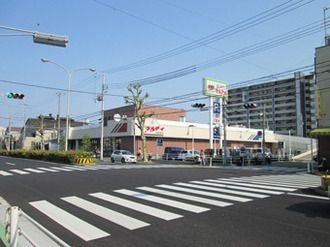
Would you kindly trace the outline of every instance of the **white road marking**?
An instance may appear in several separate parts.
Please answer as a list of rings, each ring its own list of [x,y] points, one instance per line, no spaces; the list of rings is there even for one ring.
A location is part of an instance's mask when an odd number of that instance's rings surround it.
[[[217,200],[211,199],[195,196],[185,194],[158,189],[154,188],[146,187],[138,187],[137,189],[143,190],[164,195],[178,198],[188,200],[202,203],[216,206],[223,207],[230,206],[234,204]]]
[[[227,195],[211,192],[186,188],[181,187],[177,186],[167,185],[164,184],[160,185],[156,185],[156,187],[160,187],[162,188],[174,190],[184,192],[196,194],[206,196],[212,197],[229,200],[241,202],[248,202],[252,200],[247,198],[234,196]]]
[[[28,203],[44,214],[65,228],[84,240],[89,241],[105,237],[110,236],[110,234],[86,222],[71,214],[56,206],[45,200],[37,201]]]
[[[171,207],[178,208],[183,210],[192,212],[197,213],[205,212],[206,211],[210,209],[206,208],[190,204],[177,201],[147,194],[135,191],[124,189],[119,189],[121,190],[116,190],[115,192],[135,197],[140,199],[149,201],[160,204],[166,205]],[[148,188],[146,187],[142,187],[138,189],[144,188]]]
[[[219,180],[209,179],[204,180],[211,183],[206,184],[208,185],[225,188],[241,190],[245,191],[258,192],[266,194],[279,195],[285,193],[283,192],[268,190],[252,188],[248,188],[240,186],[230,185],[225,184],[221,184]]]
[[[130,230],[133,230],[148,226],[151,224],[144,222],[123,214],[107,208],[78,197],[74,196],[69,196],[71,197],[65,197],[61,198],[61,199],[85,210],[109,221],[113,222]]]
[[[52,172],[58,172],[60,171],[48,168],[42,167],[36,167],[40,170]]]
[[[31,173],[22,170],[16,169],[10,169],[10,171],[18,174],[23,175],[29,174]]]
[[[83,171],[88,171],[86,169],[74,166],[66,166],[63,168],[66,168],[74,170]]]
[[[0,170],[0,175],[6,176],[10,176],[14,174],[4,171]]]
[[[272,186],[259,185],[248,183],[231,182],[229,179],[218,179],[220,183],[236,185],[240,185],[243,186],[256,188],[267,189],[283,191],[295,191],[296,189],[282,187]]]
[[[304,197],[317,199],[328,200],[328,201],[330,200],[329,197],[316,196],[303,194],[293,193],[286,193],[289,195]]]
[[[43,171],[31,168],[24,168],[24,170],[35,173],[45,173],[45,171]]]
[[[202,189],[213,191],[226,193],[231,194],[240,195],[249,197],[260,198],[265,198],[269,197],[268,195],[252,193],[250,192],[245,192],[232,190],[217,188],[209,186],[205,186],[193,184],[190,183],[196,182],[198,181],[192,181],[189,183],[173,183],[176,185],[185,186],[193,188]]]
[[[123,199],[119,197],[113,196],[105,193],[99,192],[100,193],[95,193],[89,194],[89,195],[106,201],[112,203],[141,212],[167,221],[183,217],[182,215],[177,214],[163,210],[149,206],[139,203],[134,202],[129,200]]]
[[[315,185],[320,183],[320,181],[307,181],[302,178],[298,179],[289,178],[273,177],[244,177],[240,179],[252,179],[255,181],[260,181],[277,182],[281,182],[295,184],[310,186],[311,185]]]
[[[8,162],[5,163],[5,164],[13,166],[17,165],[16,164]]]
[[[265,179],[266,180],[261,180],[245,179],[235,178],[231,178],[232,181],[241,182],[247,182],[255,184],[267,185],[278,186],[283,186],[291,188],[298,188],[302,189],[305,188],[309,188],[309,186],[303,185],[294,184],[287,182],[275,182],[269,181],[269,182]]]
[[[71,173],[72,170],[66,168],[58,167],[51,167],[49,168],[61,171],[70,171]]]

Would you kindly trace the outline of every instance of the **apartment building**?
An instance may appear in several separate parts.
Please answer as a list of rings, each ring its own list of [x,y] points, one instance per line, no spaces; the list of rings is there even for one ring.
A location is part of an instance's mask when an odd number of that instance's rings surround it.
[[[293,77],[269,82],[230,89],[228,95],[228,103],[227,108],[228,120],[228,124],[232,126],[244,126],[248,128],[259,129],[263,128],[264,119],[263,118],[263,113],[265,109],[265,128],[273,131],[278,134],[291,135],[304,137],[308,136],[311,130],[316,127],[317,122],[316,115],[316,107],[317,105],[315,93],[315,81],[314,74],[305,75],[301,72],[296,72]],[[243,104],[252,103],[258,104],[256,108],[245,108]]]

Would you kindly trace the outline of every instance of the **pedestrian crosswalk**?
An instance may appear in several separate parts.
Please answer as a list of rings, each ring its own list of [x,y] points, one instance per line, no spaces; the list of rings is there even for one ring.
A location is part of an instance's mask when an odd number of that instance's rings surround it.
[[[102,165],[84,166],[68,165],[64,166],[36,167],[25,168],[4,170],[0,170],[0,176],[24,175],[39,174],[52,173],[56,174],[56,173],[77,171],[81,172],[90,171],[104,170],[117,169],[141,169],[146,168],[144,169],[157,168],[174,168],[172,167],[178,168],[182,167],[189,168],[187,167],[195,168],[199,166],[193,165],[173,165],[155,164],[151,166],[149,165],[144,165],[140,164],[136,165],[129,164],[131,165]],[[229,167],[211,167],[209,168],[230,169],[240,169],[259,170],[271,172],[282,173],[303,172],[307,169],[302,168],[282,167],[269,166],[259,167],[243,167],[231,166]]]
[[[289,195],[298,190],[311,187],[320,186],[320,177],[306,174],[293,174],[291,175],[262,175],[246,177],[216,178],[179,182],[168,184],[158,184],[151,186],[142,186],[127,189],[123,188],[105,192],[97,192],[84,195],[72,195],[58,198],[51,201],[43,200],[29,202],[35,214],[39,214],[38,218],[43,217],[54,224],[58,224],[68,231],[68,234],[73,234],[85,241],[89,241],[110,236],[113,225],[132,231],[142,228],[151,227],[155,222],[179,220],[188,215],[201,214],[217,208],[224,208],[243,203],[250,203],[256,200],[266,199],[274,196]],[[86,216],[83,211],[103,220],[97,226],[97,220],[90,221],[90,217]],[[104,226],[104,221],[109,222],[108,226]]]

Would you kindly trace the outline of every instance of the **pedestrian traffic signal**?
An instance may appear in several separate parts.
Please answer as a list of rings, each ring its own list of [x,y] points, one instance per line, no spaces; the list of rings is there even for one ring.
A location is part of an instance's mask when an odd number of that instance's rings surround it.
[[[12,99],[23,99],[24,98],[24,94],[14,93],[11,92],[7,93],[7,98]]]
[[[197,103],[190,105],[195,108],[204,108],[205,106],[205,104],[201,103]]]
[[[244,108],[248,109],[252,108],[253,109],[257,108],[257,104],[253,103],[247,103],[243,105],[244,107]]]

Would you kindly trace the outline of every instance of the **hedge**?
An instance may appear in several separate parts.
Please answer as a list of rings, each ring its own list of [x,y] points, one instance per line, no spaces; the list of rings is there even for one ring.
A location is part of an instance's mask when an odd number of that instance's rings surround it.
[[[17,150],[10,150],[12,151],[4,150],[0,150],[0,155],[3,156],[8,156],[20,158],[34,159],[37,160],[51,161],[61,163],[66,163],[70,164],[75,163],[77,159],[82,158],[89,158],[93,157],[93,153],[92,152],[88,152],[77,150],[63,151],[59,151],[37,150],[28,150],[21,149]]]

